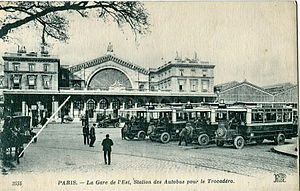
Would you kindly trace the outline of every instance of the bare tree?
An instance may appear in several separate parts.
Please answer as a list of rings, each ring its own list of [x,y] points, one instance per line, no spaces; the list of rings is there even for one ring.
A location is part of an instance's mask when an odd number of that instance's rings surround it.
[[[10,32],[23,26],[33,26],[29,24],[33,24],[36,28],[41,30],[41,35],[42,43],[46,45],[46,37],[54,38],[61,41],[65,41],[69,38],[67,31],[69,25],[69,21],[66,13],[71,12],[75,12],[84,17],[89,17],[94,16],[101,19],[108,20],[112,20],[117,23],[120,27],[127,24],[130,26],[135,35],[138,34],[145,34],[149,29],[148,13],[141,2],[97,2],[84,1],[78,2],[73,1],[69,2],[57,2],[53,1],[49,2],[29,2],[0,2],[0,15],[4,15],[0,20],[0,38],[5,39]]]

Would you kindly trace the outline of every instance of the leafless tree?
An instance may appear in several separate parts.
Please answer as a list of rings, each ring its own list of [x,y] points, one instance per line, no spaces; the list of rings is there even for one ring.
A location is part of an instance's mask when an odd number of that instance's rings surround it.
[[[57,2],[53,1],[49,2],[45,1],[33,2],[18,2],[1,2],[0,5],[0,38],[5,39],[7,38],[8,34],[17,29],[24,26],[30,27],[34,26],[41,31],[42,44],[46,44],[46,37],[53,38],[62,41],[66,41],[69,37],[67,31],[69,25],[68,14],[70,12],[75,12],[84,17],[94,17],[106,20],[111,20],[117,23],[120,27],[126,24],[130,26],[135,35],[140,34],[146,34],[149,30],[149,20],[148,22],[149,15],[145,9],[143,3],[139,2],[112,2],[114,1],[106,2],[97,2],[85,1],[77,2],[73,1]]]

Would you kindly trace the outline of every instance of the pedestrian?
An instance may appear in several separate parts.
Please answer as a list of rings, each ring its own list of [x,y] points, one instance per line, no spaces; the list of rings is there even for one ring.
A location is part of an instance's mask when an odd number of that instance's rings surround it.
[[[89,133],[90,137],[90,145],[88,146],[93,147],[95,147],[93,145],[96,139],[95,132],[95,130],[96,124],[94,123],[90,130],[90,135]]]
[[[188,131],[191,127],[192,126],[190,122],[189,122],[185,125],[187,126],[183,128],[179,134],[180,139],[179,141],[179,145],[178,143],[179,147],[184,139],[185,142],[186,147],[187,146],[189,133]]]
[[[84,140],[84,144],[89,144],[89,126],[88,125],[84,125],[83,128],[83,134]]]
[[[109,138],[109,134],[107,134],[105,139],[102,142],[103,149],[104,153],[104,160],[106,165],[107,163],[107,156],[108,158],[108,165],[112,164],[111,163],[111,149],[112,151],[111,146],[113,145],[113,141]]]

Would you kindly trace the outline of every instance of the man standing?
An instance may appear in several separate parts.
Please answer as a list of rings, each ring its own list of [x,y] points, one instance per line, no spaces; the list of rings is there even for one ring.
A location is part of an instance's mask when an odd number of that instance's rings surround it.
[[[179,134],[180,139],[179,141],[179,145],[178,143],[179,147],[184,139],[185,142],[186,147],[188,142],[188,137],[192,130],[192,126],[190,122],[189,122],[185,125],[187,126],[183,128]]]
[[[83,134],[84,140],[84,144],[89,144],[89,129],[88,125],[84,125],[83,128]]]
[[[104,153],[104,160],[106,165],[107,163],[107,155],[108,157],[108,165],[110,165],[111,161],[111,149],[112,151],[111,146],[113,145],[113,141],[109,138],[109,134],[107,134],[105,139],[102,142],[103,149]]]
[[[96,139],[95,132],[95,130],[96,124],[94,123],[90,130],[90,145],[88,146],[93,147],[95,147],[93,145]]]

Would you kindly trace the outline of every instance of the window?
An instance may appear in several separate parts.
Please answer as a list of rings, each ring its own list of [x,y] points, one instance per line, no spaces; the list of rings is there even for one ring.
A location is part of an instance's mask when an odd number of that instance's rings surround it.
[[[202,80],[202,92],[208,92],[209,88],[209,81],[207,80]]]
[[[128,100],[125,104],[126,109],[133,108],[134,105],[132,100]]]
[[[44,72],[48,72],[49,70],[49,64],[44,64],[43,66],[43,70]]]
[[[190,83],[191,88],[190,86],[191,90],[192,91],[194,92],[197,91],[198,87],[197,89],[198,84],[198,80],[191,80]]]
[[[206,77],[207,75],[207,69],[203,69],[202,72],[203,77]]]
[[[252,123],[262,123],[263,121],[263,110],[259,109],[260,110],[253,109],[252,112]]]
[[[116,110],[114,109],[120,109],[120,101],[118,99],[114,99],[112,102],[112,109]]]
[[[139,87],[139,91],[143,91],[144,89],[144,84],[140,84]]]
[[[107,101],[105,99],[101,99],[99,103],[100,103],[100,109],[107,109]]]
[[[86,109],[88,110],[92,110],[96,109],[96,104],[95,100],[91,99],[89,99],[86,104]]]
[[[180,76],[183,76],[184,74],[184,69],[180,69],[179,72],[180,70]]]
[[[180,91],[184,91],[185,80],[178,80],[179,90]]]
[[[35,70],[35,64],[31,63],[28,64],[29,68],[29,72],[34,72]]]
[[[185,91],[183,89],[183,85],[179,85],[179,91]]]
[[[151,86],[150,89],[152,91],[156,90],[155,89],[154,86]]]
[[[14,63],[13,65],[13,69],[15,72],[19,71],[20,67],[20,63]]]
[[[44,89],[50,89],[51,88],[50,85],[51,87],[50,81],[51,83],[51,76],[43,76],[43,85]]]
[[[30,75],[28,77],[27,75],[28,83],[28,88],[31,89],[35,89],[36,83],[36,76]]]
[[[20,75],[16,75],[14,76],[13,77],[13,89],[20,89],[20,85],[21,77]]]
[[[152,82],[154,80],[154,76],[151,76],[150,79]]]
[[[82,100],[79,101],[77,100],[75,101],[74,102],[74,109],[83,110],[84,106],[84,104]]]

